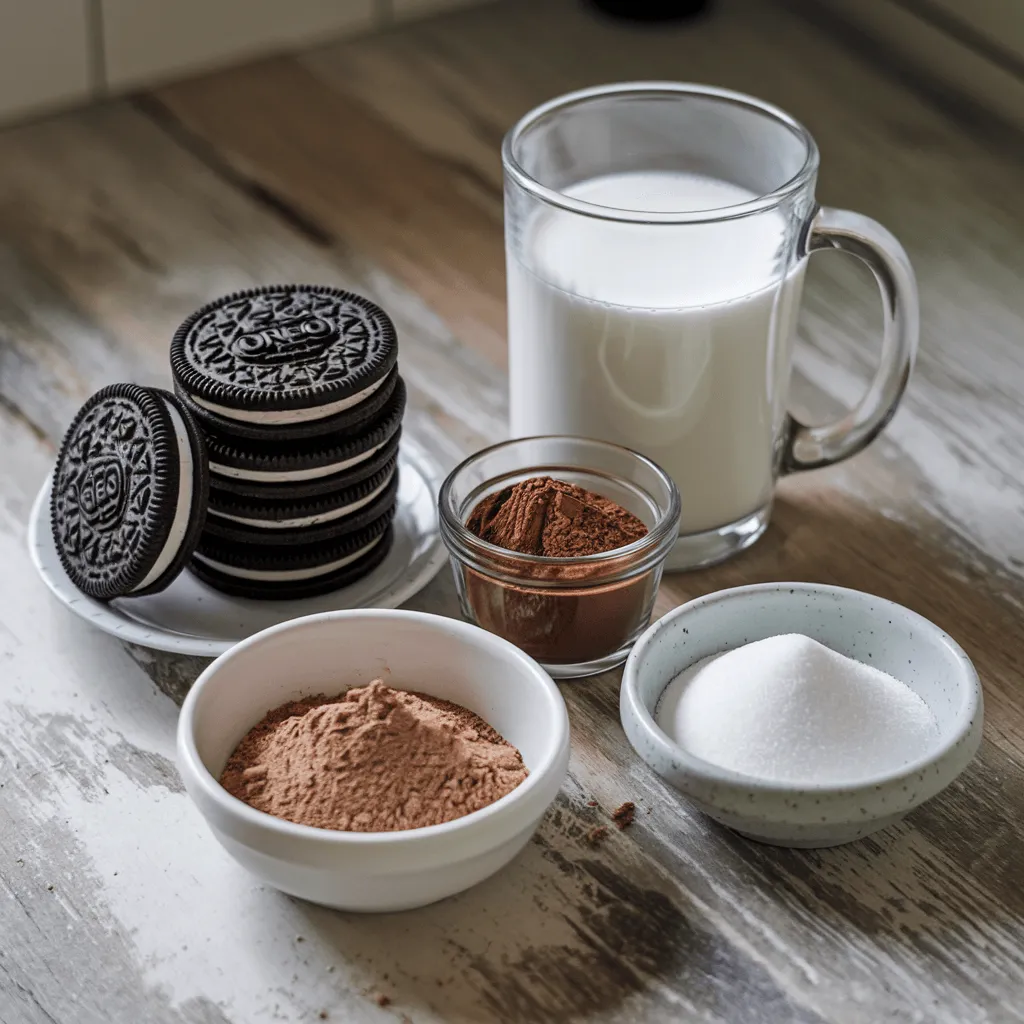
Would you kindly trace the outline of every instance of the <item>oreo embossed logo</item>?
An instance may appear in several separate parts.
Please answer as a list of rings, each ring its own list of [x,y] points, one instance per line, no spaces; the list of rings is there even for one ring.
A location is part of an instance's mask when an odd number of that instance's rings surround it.
[[[354,396],[389,374],[397,359],[397,338],[389,316],[364,297],[325,286],[282,285],[254,289],[223,297],[195,312],[178,328],[171,345],[171,364],[177,386],[186,394],[221,407],[240,410],[309,408]]]
[[[121,522],[129,489],[126,468],[115,455],[93,460],[86,466],[79,487],[78,497],[80,514],[83,520],[96,530],[103,531],[114,528]]]
[[[270,324],[258,330],[238,336],[228,345],[232,354],[242,363],[263,365],[288,364],[313,360],[322,356],[330,344],[338,338],[339,332],[329,321],[314,315]]]

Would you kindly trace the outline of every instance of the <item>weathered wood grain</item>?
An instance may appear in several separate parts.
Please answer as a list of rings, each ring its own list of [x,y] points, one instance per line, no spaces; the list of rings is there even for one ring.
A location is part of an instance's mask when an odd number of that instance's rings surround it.
[[[0,134],[0,714],[0,1021],[65,1024],[301,1020],[390,1021],[922,1021],[955,1024],[1024,1020],[1024,889],[1020,886],[1024,812],[1024,714],[1019,697],[1023,547],[1019,539],[1024,428],[1018,413],[1024,227],[1020,155],[977,137],[786,11],[737,0],[700,25],[666,32],[616,31],[567,1],[526,0],[460,13],[286,61],[271,61]],[[116,378],[167,383],[166,344],[176,323],[195,306],[229,289],[285,278],[339,283],[371,295],[396,315],[411,394],[409,428],[446,463],[505,433],[499,140],[511,122],[541,98],[594,81],[655,76],[710,80],[767,96],[805,119],[823,145],[822,199],[877,215],[906,242],[921,277],[925,325],[922,358],[904,408],[881,443],[840,469],[785,482],[765,541],[731,565],[665,581],[658,609],[725,585],[780,578],[829,580],[896,598],[936,620],[967,646],[985,681],[988,719],[983,753],[956,787],[897,827],[850,847],[807,854],[754,846],[706,822],[630,755],[617,723],[617,672],[564,688],[573,727],[572,777],[537,838],[511,868],[479,888],[431,909],[385,918],[342,915],[299,904],[254,884],[216,848],[183,794],[172,766],[175,705],[203,663],[124,647],[69,618],[34,579],[22,541],[27,510],[63,427],[91,389]],[[815,261],[804,319],[797,388],[801,403],[826,416],[858,394],[872,366],[877,302],[861,277],[835,259]],[[592,848],[586,833],[624,798],[638,803],[638,823]],[[451,581],[442,574],[412,605],[455,614]]]
[[[291,59],[276,59],[237,70],[237,77],[210,76],[161,90],[152,102],[163,104],[163,115],[186,141],[190,136],[215,149],[233,167],[250,166],[249,175],[302,210],[304,216],[334,237],[343,238],[405,281],[448,321],[456,335],[489,352],[496,361],[504,361],[504,278],[500,217],[492,206],[484,210],[465,189],[464,172],[410,146],[406,138],[360,104],[323,87],[309,72]],[[264,113],[259,119],[242,116],[254,103]],[[219,138],[224,124],[236,127],[228,138]],[[293,187],[301,179],[301,196]]]

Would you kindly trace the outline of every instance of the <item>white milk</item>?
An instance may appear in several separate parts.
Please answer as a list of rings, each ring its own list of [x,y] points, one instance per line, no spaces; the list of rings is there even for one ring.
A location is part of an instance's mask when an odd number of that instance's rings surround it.
[[[682,495],[682,534],[723,526],[751,514],[769,501],[773,485],[773,447],[784,417],[791,349],[803,280],[803,264],[788,269],[781,254],[792,250],[783,216],[774,212],[714,224],[664,225],[623,224],[544,210],[526,226],[521,259],[509,252],[511,435],[576,434],[621,443],[654,459],[674,477]],[[674,171],[605,175],[569,188],[567,194],[597,205],[650,212],[708,210],[737,205],[755,197],[743,188],[713,179]]]

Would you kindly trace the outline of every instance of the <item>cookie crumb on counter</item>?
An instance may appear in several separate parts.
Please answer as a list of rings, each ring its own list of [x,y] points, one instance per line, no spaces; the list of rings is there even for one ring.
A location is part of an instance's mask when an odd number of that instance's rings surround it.
[[[635,804],[631,801],[626,801],[619,806],[612,814],[612,819],[618,828],[622,830],[630,826],[634,821],[636,809]]]

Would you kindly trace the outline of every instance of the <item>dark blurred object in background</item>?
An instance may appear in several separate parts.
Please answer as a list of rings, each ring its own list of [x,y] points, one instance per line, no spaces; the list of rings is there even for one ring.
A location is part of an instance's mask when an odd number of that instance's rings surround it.
[[[679,20],[690,18],[700,15],[710,8],[712,0],[588,0],[590,5],[613,17],[626,20],[649,22]]]

